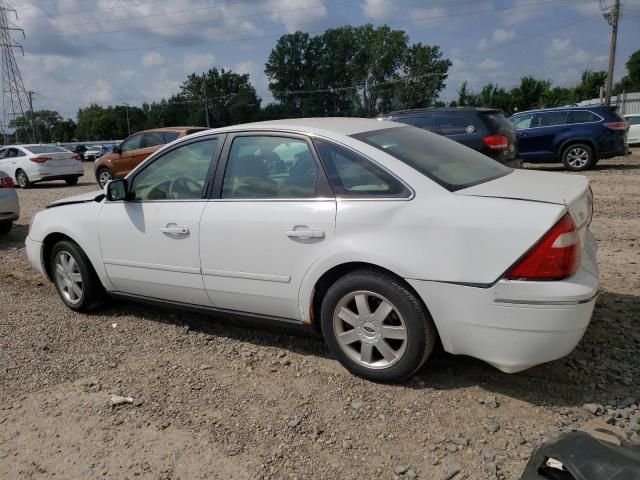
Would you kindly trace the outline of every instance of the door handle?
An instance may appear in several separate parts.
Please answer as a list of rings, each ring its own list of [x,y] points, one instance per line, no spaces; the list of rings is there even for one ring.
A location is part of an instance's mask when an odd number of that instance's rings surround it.
[[[291,238],[307,239],[316,238],[324,238],[325,234],[324,231],[318,230],[290,230],[286,232],[287,236]]]
[[[184,236],[189,235],[190,232],[188,227],[180,226],[173,224],[167,224],[167,227],[161,227],[160,230],[164,234],[172,236]]]

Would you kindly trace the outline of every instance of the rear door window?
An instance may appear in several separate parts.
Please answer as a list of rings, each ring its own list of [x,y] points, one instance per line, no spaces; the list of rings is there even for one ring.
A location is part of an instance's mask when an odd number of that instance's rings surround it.
[[[578,110],[569,112],[567,122],[569,124],[596,122],[600,120],[598,116],[593,113],[589,111],[584,111]]]
[[[568,112],[564,111],[559,112],[542,112],[536,115],[538,122],[537,126],[542,127],[555,126],[559,125],[563,125],[567,123],[567,118]]]
[[[139,148],[146,148],[161,145],[165,143],[163,136],[163,132],[148,132],[143,134],[140,144]]]
[[[628,121],[630,125],[639,125],[640,123],[640,116],[633,116],[629,117],[626,117],[626,121]]]

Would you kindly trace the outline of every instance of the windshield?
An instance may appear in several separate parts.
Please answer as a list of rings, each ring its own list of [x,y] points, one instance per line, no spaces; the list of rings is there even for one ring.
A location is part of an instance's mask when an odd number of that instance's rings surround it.
[[[71,153],[71,152],[63,148],[57,146],[47,145],[39,145],[35,146],[22,147],[34,154],[55,153]]]
[[[511,169],[488,157],[463,145],[443,137],[415,127],[407,126],[371,131],[353,135],[353,137],[377,148],[391,155],[414,168],[429,178],[451,191],[455,191],[492,180],[510,173]]]

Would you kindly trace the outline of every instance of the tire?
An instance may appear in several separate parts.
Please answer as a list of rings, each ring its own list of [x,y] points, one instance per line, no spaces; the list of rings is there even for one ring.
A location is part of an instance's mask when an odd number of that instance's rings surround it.
[[[98,183],[103,189],[107,182],[112,180],[113,178],[111,171],[107,168],[100,168],[97,173],[96,176]]]
[[[571,144],[564,149],[562,156],[562,162],[566,170],[573,171],[583,171],[589,169],[594,166],[597,161],[592,147],[586,144]]]
[[[31,183],[26,173],[22,170],[18,170],[16,173],[16,182],[19,187],[23,189],[29,188],[31,185]]]
[[[73,310],[83,312],[94,310],[104,303],[106,296],[104,289],[87,256],[77,244],[67,239],[56,243],[52,249],[49,261],[51,276],[60,297],[67,307]]]
[[[437,331],[430,316],[413,293],[394,277],[374,270],[358,270],[343,276],[330,287],[323,299],[321,307],[321,326],[326,343],[343,366],[353,374],[375,382],[399,382],[407,379],[423,365],[433,350],[437,336]],[[360,319],[362,308],[369,310],[368,319]],[[374,317],[380,311],[379,319]]]
[[[78,177],[69,177],[71,178],[66,178],[65,181],[68,186],[73,186],[78,184]]]
[[[8,234],[11,230],[13,226],[13,222],[1,222],[0,225],[0,234]]]

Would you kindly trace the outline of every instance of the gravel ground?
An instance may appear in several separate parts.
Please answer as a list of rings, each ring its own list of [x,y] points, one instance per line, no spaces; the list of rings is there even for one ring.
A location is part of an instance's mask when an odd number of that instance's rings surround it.
[[[630,157],[605,160],[589,173],[595,195],[596,215],[591,228],[599,239],[602,292],[585,338],[569,357],[513,375],[504,374],[477,360],[438,353],[409,381],[401,385],[377,385],[352,376],[334,360],[318,337],[222,319],[213,319],[115,302],[94,315],[77,314],[63,307],[51,285],[30,270],[23,245],[31,216],[52,200],[96,189],[90,164],[76,188],[55,182],[19,192],[23,214],[12,233],[0,239],[0,478],[128,478],[173,479],[211,478],[318,479],[331,478],[518,479],[533,448],[544,440],[582,426],[596,416],[621,428],[626,441],[640,441],[640,268],[640,150]],[[112,406],[113,394],[129,396],[122,405]]]

